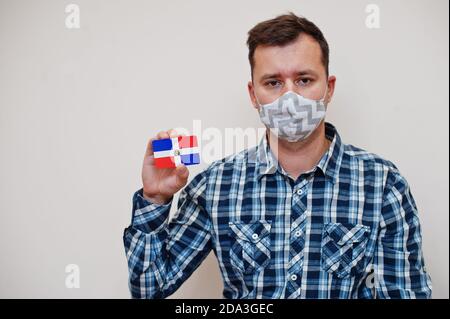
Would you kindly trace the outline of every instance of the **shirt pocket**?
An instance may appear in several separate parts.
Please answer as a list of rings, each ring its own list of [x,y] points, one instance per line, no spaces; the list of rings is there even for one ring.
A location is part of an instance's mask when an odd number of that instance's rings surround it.
[[[370,227],[358,224],[329,223],[324,225],[321,245],[322,265],[323,269],[339,278],[344,278],[355,275],[363,270],[364,266],[364,257],[369,236]]]
[[[270,240],[271,221],[263,220],[249,222],[237,221],[229,222],[229,236],[231,237],[230,258],[231,265],[244,273],[250,273],[257,270],[260,270],[268,265],[271,257]]]

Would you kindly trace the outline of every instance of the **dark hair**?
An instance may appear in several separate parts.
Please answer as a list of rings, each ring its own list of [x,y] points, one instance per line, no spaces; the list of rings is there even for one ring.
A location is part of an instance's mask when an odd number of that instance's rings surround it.
[[[248,56],[251,68],[252,77],[253,79],[254,59],[254,52],[259,45],[276,46],[283,46],[295,41],[300,34],[308,34],[318,42],[320,46],[322,55],[321,59],[326,71],[327,76],[329,73],[329,47],[327,42],[320,29],[313,23],[304,17],[300,17],[291,12],[287,14],[280,15],[273,19],[267,20],[259,23],[251,29],[248,33],[247,45],[249,49],[249,53]]]

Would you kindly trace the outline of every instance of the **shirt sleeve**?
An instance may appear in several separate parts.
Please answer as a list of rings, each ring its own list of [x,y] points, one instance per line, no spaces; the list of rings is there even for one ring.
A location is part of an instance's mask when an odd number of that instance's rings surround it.
[[[377,247],[375,252],[374,263],[374,279],[376,298],[431,298],[432,289],[430,276],[426,272],[422,248],[422,239],[417,207],[414,200],[407,182],[397,171],[389,171],[384,193]]]
[[[133,197],[133,212],[131,225],[124,230],[123,238],[129,271],[129,287],[132,298],[165,298],[177,290],[181,285],[194,271],[206,257],[211,249],[211,221],[206,210],[206,170],[195,177],[182,191],[179,197],[176,214],[169,223],[167,221],[171,205],[171,201],[164,205],[153,204],[145,199],[142,194],[142,189],[136,192]]]

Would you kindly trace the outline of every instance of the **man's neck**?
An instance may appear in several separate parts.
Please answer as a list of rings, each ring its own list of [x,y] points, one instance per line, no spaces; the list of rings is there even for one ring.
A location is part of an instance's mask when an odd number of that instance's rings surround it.
[[[282,168],[295,180],[303,173],[308,171],[314,168],[328,149],[331,143],[325,136],[325,125],[323,120],[322,122],[310,136],[306,140],[295,142],[291,142],[275,137],[268,129],[269,143],[271,150],[275,156]]]

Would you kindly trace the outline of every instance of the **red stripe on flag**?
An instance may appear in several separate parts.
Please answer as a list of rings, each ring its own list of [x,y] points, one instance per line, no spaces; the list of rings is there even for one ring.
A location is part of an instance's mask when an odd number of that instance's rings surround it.
[[[190,136],[179,136],[178,139],[178,143],[180,148],[198,147],[197,141],[197,137],[194,135]]]
[[[169,157],[155,158],[154,160],[155,166],[159,168],[172,168],[176,167],[174,160],[174,159],[175,158],[167,156]]]

